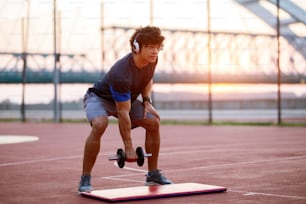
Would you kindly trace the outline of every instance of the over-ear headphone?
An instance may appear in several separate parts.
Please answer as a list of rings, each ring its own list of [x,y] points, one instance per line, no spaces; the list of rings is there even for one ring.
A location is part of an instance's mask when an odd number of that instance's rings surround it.
[[[135,38],[133,42],[133,50],[135,53],[139,53],[140,51],[140,46],[138,42],[137,43],[137,38],[140,32],[135,36]]]

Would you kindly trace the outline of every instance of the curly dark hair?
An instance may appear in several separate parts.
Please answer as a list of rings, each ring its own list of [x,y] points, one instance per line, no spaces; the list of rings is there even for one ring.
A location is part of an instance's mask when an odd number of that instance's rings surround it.
[[[162,46],[163,42],[165,39],[165,38],[162,34],[161,36],[161,32],[160,28],[153,26],[148,26],[144,27],[141,27],[135,30],[135,31],[131,37],[130,40],[131,51],[135,53],[133,46],[135,38],[139,45],[141,50],[142,47],[146,45],[157,45]]]

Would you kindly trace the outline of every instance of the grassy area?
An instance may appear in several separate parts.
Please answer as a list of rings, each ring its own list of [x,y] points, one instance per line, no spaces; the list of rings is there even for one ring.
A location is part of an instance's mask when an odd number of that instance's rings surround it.
[[[283,122],[279,125],[277,123],[271,122],[248,122],[230,121],[216,121],[211,123],[211,124],[207,121],[179,121],[171,120],[167,120],[160,123],[163,125],[207,125],[224,126],[289,126],[306,127],[306,122],[293,123],[291,122]]]
[[[203,125],[207,126],[212,125],[217,126],[274,126],[295,127],[306,127],[306,122],[282,122],[279,126],[277,123],[273,122],[256,122],[227,121],[216,121],[211,123],[211,124],[207,121],[194,120],[162,120],[160,125],[185,125],[189,126],[193,125],[196,126]],[[60,122],[65,123],[88,123],[86,119],[64,119]],[[33,119],[27,119],[26,122],[48,123],[52,123],[54,121],[51,119],[39,119],[41,120]],[[21,122],[21,120],[19,119],[8,119],[2,118],[1,117],[0,122]],[[110,119],[109,122],[111,124],[117,124],[117,120],[115,119]]]

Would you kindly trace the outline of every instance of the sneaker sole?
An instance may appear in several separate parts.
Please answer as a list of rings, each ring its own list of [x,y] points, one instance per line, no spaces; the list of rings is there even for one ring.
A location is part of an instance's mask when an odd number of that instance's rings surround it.
[[[151,182],[147,182],[146,181],[145,186],[158,186],[162,184],[160,184],[152,181]]]
[[[93,191],[93,188],[89,188],[91,189],[87,189],[83,191],[78,190],[78,192],[79,194],[83,192],[88,192],[86,193]]]
[[[80,195],[85,192],[85,193],[89,193],[94,190],[87,190],[85,191],[78,191],[79,196]]]

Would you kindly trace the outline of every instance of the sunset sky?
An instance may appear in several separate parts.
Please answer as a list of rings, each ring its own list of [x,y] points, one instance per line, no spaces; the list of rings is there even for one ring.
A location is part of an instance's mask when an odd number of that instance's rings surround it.
[[[28,0],[31,4],[26,4],[27,0],[16,0],[12,1],[4,0],[0,0],[0,21],[1,25],[0,30],[1,34],[0,45],[0,50],[8,51],[19,50],[20,48],[21,17],[26,15],[26,7],[30,5],[29,49],[36,50],[48,50],[52,49],[52,43],[48,42],[52,37],[52,0]],[[100,36],[101,12],[101,0],[57,0],[58,9],[61,13],[61,19],[64,47],[70,50],[99,49],[99,44],[94,42],[99,40]],[[154,0],[154,7],[153,11],[154,19],[154,25],[167,28],[194,29],[207,30],[206,11],[206,1],[198,0],[187,1],[183,0]],[[274,31],[245,9],[236,3],[230,0],[213,0],[211,3],[211,28],[216,31],[257,32],[260,27],[260,33],[273,33]],[[123,1],[115,0],[104,0],[104,22],[105,26],[112,25],[139,26],[144,26],[150,23],[150,0],[127,0]],[[83,43],[79,43],[82,38],[90,39]],[[36,39],[40,39],[39,46]],[[76,40],[71,42],[71,37]]]
[[[57,0],[57,8],[61,15],[61,40],[61,51],[68,53],[84,53],[100,67],[101,45],[100,41],[101,11],[102,1],[104,5],[104,25],[109,26],[113,25],[138,27],[150,24],[150,0]],[[28,6],[29,7],[30,17],[29,27],[28,52],[53,52],[53,23],[52,14],[53,0],[0,0],[0,31],[1,35],[0,42],[0,51],[13,52],[21,52],[21,18],[26,16]],[[207,31],[207,0],[153,0],[153,24],[162,28],[187,29],[193,29]],[[270,27],[253,14],[248,11],[232,0],[211,0],[211,30],[233,32],[275,34],[275,30]],[[305,7],[302,0],[292,0],[298,4]],[[299,30],[305,31],[305,26],[300,26]],[[286,17],[286,14],[281,13],[281,17]],[[276,9],[271,7],[267,6],[267,9]]]
[[[99,68],[101,53],[100,33],[101,19],[101,3],[104,2],[104,25],[109,26],[113,25],[134,27],[145,26],[150,23],[150,0],[57,0],[57,4],[58,10],[61,14],[61,48],[62,52],[73,53],[85,53]],[[21,18],[26,16],[27,6],[29,6],[30,15],[28,49],[29,52],[53,52],[53,37],[52,0],[0,0],[0,51],[5,52],[21,52]],[[198,30],[207,31],[207,19],[206,0],[154,0],[154,6],[153,13],[154,17],[153,24],[162,28],[183,29]],[[221,31],[234,32],[276,34],[274,30],[263,22],[257,17],[235,2],[231,0],[211,0],[211,27],[212,31]],[[8,97],[20,102],[20,92],[8,90],[14,95]],[[292,0],[305,9],[305,0]],[[299,33],[306,34],[305,25],[298,27]],[[5,65],[8,61],[2,59],[0,62],[0,67]],[[51,96],[47,95],[43,101],[49,101]],[[214,91],[223,90],[225,86],[219,87]],[[69,93],[79,93],[79,91],[75,91],[68,90]],[[305,60],[300,62],[301,65],[305,66]],[[52,86],[50,86],[50,93],[52,98]],[[286,17],[286,14],[281,13],[281,17]],[[232,71],[228,67],[226,71]],[[75,98],[81,97],[78,94]],[[170,52],[166,48],[165,52]],[[12,88],[16,91],[16,86]],[[35,97],[29,97],[31,100]],[[276,9],[271,7],[268,9]]]

